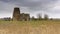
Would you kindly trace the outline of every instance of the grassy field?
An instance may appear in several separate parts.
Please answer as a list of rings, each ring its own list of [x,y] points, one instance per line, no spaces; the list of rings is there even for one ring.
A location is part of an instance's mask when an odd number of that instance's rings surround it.
[[[47,20],[35,21],[1,21],[0,19],[0,34],[60,34],[60,20]]]

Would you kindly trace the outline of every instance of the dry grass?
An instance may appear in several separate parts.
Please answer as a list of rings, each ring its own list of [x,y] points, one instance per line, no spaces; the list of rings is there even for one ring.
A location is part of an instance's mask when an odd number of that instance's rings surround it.
[[[43,21],[45,20],[41,21],[0,21],[0,34],[60,34],[60,21],[59,21],[55,20],[57,21],[54,20],[50,21],[52,20]]]

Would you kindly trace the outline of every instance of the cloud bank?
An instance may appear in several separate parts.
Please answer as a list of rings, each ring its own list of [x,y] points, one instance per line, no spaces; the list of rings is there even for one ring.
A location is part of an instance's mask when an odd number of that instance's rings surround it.
[[[44,14],[48,14],[50,16],[48,17],[56,18],[60,18],[59,14],[60,16],[60,0],[0,0],[0,17],[6,17],[7,16],[8,18],[8,16],[12,17],[13,9],[15,7],[20,7],[21,11],[22,12],[26,13],[30,13],[32,15],[30,16],[35,16],[35,18],[37,13],[42,13],[44,16]],[[2,15],[3,15],[4,16],[2,16]]]

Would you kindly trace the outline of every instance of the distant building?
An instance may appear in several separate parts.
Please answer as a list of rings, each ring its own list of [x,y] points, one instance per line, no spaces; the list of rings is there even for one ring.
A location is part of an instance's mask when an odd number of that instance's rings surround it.
[[[22,13],[21,15],[20,13],[20,20],[23,21],[21,20],[26,21],[30,20],[30,16],[31,15]]]
[[[21,13],[20,14],[20,9],[17,7],[14,8],[13,16],[13,20],[22,21],[26,21],[30,20],[30,15],[29,14]]]

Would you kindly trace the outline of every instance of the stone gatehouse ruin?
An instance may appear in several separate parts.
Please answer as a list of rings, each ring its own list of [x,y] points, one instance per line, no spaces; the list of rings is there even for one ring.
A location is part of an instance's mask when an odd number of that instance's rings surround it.
[[[20,14],[20,9],[17,7],[14,8],[13,16],[13,20],[22,21],[26,21],[30,20],[30,15],[29,14],[21,13]]]

